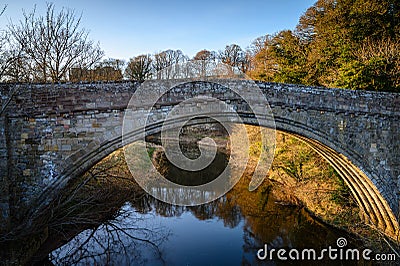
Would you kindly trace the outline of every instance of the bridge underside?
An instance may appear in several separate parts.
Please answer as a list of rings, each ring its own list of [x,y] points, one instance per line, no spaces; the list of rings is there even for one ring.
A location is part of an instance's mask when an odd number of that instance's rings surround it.
[[[363,172],[348,158],[327,145],[304,134],[304,129],[301,136],[294,126],[288,131],[288,124],[282,125],[278,122],[276,125],[276,129],[291,135],[307,144],[331,164],[331,165],[343,179],[350,189],[360,208],[362,217],[365,222],[374,226],[385,234],[393,239],[397,239],[399,231],[398,222],[389,205],[377,188],[372,182],[368,176]],[[95,141],[86,148],[77,152],[67,159],[64,172],[61,178],[58,178],[58,182],[54,185],[59,188],[64,187],[68,181],[80,176],[102,159],[111,153],[129,143],[142,139],[140,129],[136,132],[132,132],[130,136],[123,142],[121,136],[116,136],[112,140]],[[162,122],[158,122],[147,127],[146,135],[151,135],[161,132]],[[195,124],[201,124],[213,122],[209,118],[199,118],[192,123]],[[47,190],[42,194],[42,198],[39,202],[48,198],[50,194],[58,189],[52,190]],[[254,125],[254,119],[244,116],[243,120],[245,124]],[[179,121],[175,121],[169,124],[170,129],[174,127],[174,123]]]

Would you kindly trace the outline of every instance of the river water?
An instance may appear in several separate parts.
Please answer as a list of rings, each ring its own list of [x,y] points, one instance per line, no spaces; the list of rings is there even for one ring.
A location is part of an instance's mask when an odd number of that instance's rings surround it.
[[[245,181],[240,181],[228,194],[210,203],[192,207],[176,206],[161,202],[146,194],[139,200],[125,202],[113,218],[94,228],[86,229],[75,236],[68,242],[52,251],[48,256],[50,262],[55,265],[289,265],[358,265],[358,261],[346,261],[330,260],[326,253],[323,261],[303,260],[293,260],[285,261],[278,258],[276,254],[263,260],[257,257],[257,252],[267,246],[268,253],[273,249],[284,249],[288,252],[295,248],[301,253],[302,249],[314,249],[318,257],[323,249],[338,248],[338,238],[344,238],[347,242],[344,248],[360,248],[360,241],[347,233],[328,226],[315,219],[302,208],[283,204],[276,201],[268,186],[257,192],[248,192]],[[167,175],[179,177],[189,174],[180,172],[172,164],[166,168]],[[218,172],[218,166],[225,167],[224,155],[219,154],[212,172]],[[266,252],[261,251],[261,257]],[[209,173],[202,173],[207,177]]]
[[[244,216],[238,208],[227,214],[225,208],[228,203],[221,199],[213,203],[193,208],[187,208],[167,206],[159,202],[150,203],[145,210],[140,210],[130,203],[126,203],[120,210],[120,215],[115,219],[101,225],[97,228],[83,231],[66,244],[50,253],[50,260],[57,265],[69,265],[73,264],[84,265],[231,265],[256,265],[260,264],[275,265],[284,265],[288,263],[277,259],[261,261],[257,257],[257,251],[267,243],[268,249],[295,249],[313,248],[318,252],[330,246],[337,248],[337,239],[344,236],[348,241],[347,247],[357,248],[356,240],[344,233],[325,226],[314,220],[302,209],[278,206],[272,209],[268,208],[259,216]],[[327,262],[323,264],[337,265],[338,261]],[[311,261],[302,261],[306,265]],[[299,260],[292,263],[298,264]]]

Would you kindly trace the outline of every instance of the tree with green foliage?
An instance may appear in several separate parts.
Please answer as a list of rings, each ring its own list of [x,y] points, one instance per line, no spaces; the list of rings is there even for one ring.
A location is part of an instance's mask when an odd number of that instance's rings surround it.
[[[319,0],[302,15],[297,26],[294,31],[281,31],[269,38],[268,42],[264,42],[264,47],[252,57],[254,68],[250,76],[260,77],[265,80],[281,82],[296,83],[353,89],[400,92],[400,62],[399,46],[400,42],[400,2],[396,0]],[[275,72],[268,70],[276,68]]]
[[[400,74],[398,66],[399,56],[396,46],[399,42],[400,16],[400,5],[398,1],[390,0],[340,0],[336,1],[330,0],[319,0],[302,16],[296,30],[301,38],[310,46],[308,58],[309,65],[314,71],[306,83],[328,86],[328,87],[337,86],[352,89],[361,89],[387,91],[399,91],[399,85],[396,77]]]

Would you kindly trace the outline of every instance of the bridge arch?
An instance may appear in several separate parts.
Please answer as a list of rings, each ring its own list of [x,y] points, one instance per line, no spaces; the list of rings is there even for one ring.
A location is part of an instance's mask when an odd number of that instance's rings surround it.
[[[7,187],[21,184],[21,194],[14,198],[25,198],[30,206],[34,207],[32,202],[45,204],[59,192],[53,186],[61,188],[71,179],[83,173],[100,160],[115,150],[122,147],[121,125],[128,102],[139,85],[136,81],[119,83],[75,84],[25,84],[0,86],[1,103],[4,108],[0,121],[0,154],[0,169],[2,184],[1,191],[7,191]],[[396,215],[399,210],[400,180],[400,94],[327,89],[294,85],[257,82],[257,84],[268,101],[275,119],[276,129],[287,132],[304,141],[331,163],[349,186],[363,211],[365,219],[392,237],[396,237],[398,230]],[[194,85],[186,85],[178,91],[174,91],[159,104],[159,109],[177,104],[184,97],[192,97],[200,93],[211,95],[229,103],[238,106],[239,114],[247,124],[256,125],[245,109],[240,109],[241,101],[217,87],[198,82]],[[5,194],[0,199],[0,227],[5,226],[10,206],[10,198]],[[54,165],[55,181],[50,184],[44,181],[49,172],[44,161],[51,161]],[[160,124],[154,122],[149,133],[160,131]],[[238,80],[239,85],[245,88],[248,81]]]
[[[315,151],[331,165],[338,173],[345,182],[356,200],[361,212],[362,219],[367,223],[373,225],[381,231],[392,238],[396,239],[399,232],[398,222],[389,205],[378,189],[367,175],[349,157],[343,154],[347,151],[338,152],[342,149],[325,138],[317,140],[319,134],[314,131],[305,130],[305,127],[296,121],[288,121],[275,116],[276,125],[276,129],[294,137],[305,143]],[[56,187],[63,187],[67,182],[72,180],[81,176],[104,158],[113,152],[131,143],[142,139],[141,130],[136,130],[123,142],[121,134],[115,134],[111,139],[104,137],[92,142],[86,147],[78,151],[66,159],[63,168],[65,169],[62,173],[63,178],[59,178],[53,185],[51,190],[44,190],[43,197],[39,202],[49,197],[49,193]],[[160,133],[164,121],[158,121],[147,125],[146,135],[151,135]],[[242,114],[243,123],[254,126],[259,126],[252,117],[247,114]],[[203,117],[202,118],[194,119],[192,124],[202,124],[216,122],[211,119]],[[168,125],[171,128],[180,121],[173,121]]]

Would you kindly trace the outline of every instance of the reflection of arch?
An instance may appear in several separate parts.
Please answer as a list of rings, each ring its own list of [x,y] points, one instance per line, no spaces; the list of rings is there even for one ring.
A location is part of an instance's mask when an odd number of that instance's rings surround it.
[[[276,129],[286,132],[303,141],[317,152],[331,164],[344,180],[349,187],[363,212],[363,216],[366,221],[375,225],[389,236],[396,238],[399,229],[397,221],[389,205],[377,188],[366,174],[361,170],[356,161],[346,152],[323,136],[318,134],[315,130],[309,129],[297,121],[289,121],[275,116],[275,121]],[[102,159],[114,151],[131,142],[141,139],[142,130],[137,130],[131,134],[127,142],[122,143],[122,138],[120,134],[115,133],[107,138],[92,141],[86,148],[80,150],[69,157],[65,161],[63,174],[58,179],[52,188],[44,191],[41,198],[45,199],[49,197],[49,193],[54,193],[53,196],[57,196],[57,190],[64,187],[67,182],[76,178],[83,174]],[[147,125],[147,134],[150,135],[160,132],[162,126],[164,121],[158,121]],[[254,117],[247,114],[240,114],[245,124],[255,125]],[[194,124],[199,124],[211,122],[208,118],[203,117],[195,120]],[[169,125],[173,127],[174,121]]]

